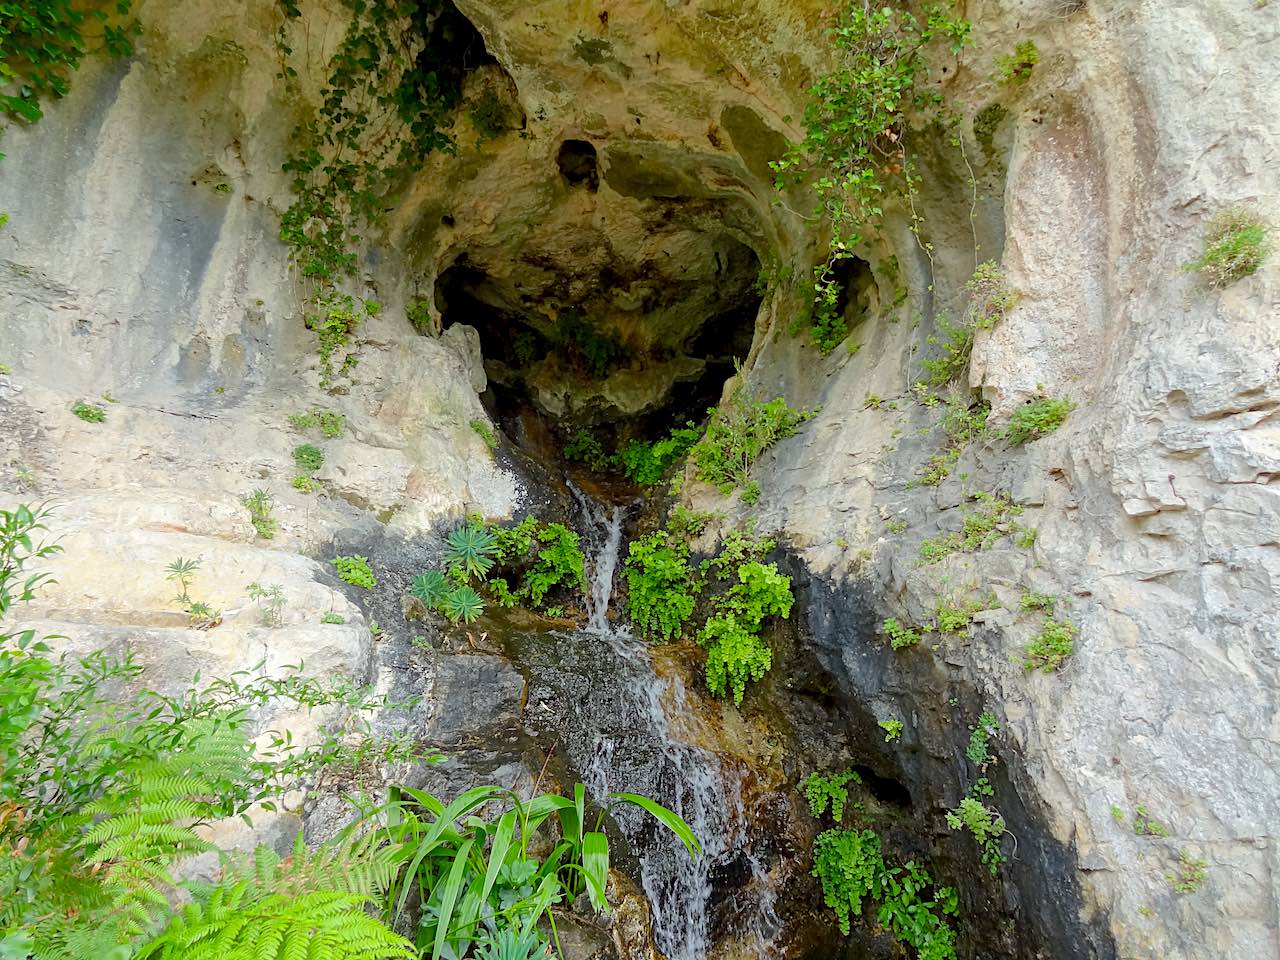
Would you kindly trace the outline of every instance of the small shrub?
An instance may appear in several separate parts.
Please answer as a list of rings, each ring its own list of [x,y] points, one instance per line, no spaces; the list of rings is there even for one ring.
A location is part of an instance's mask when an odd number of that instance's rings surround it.
[[[318,428],[323,436],[331,439],[341,436],[346,428],[346,419],[344,415],[333,411],[316,408],[306,413],[294,414],[288,417],[289,423],[296,429],[302,432],[312,429]]]
[[[1165,825],[1151,817],[1147,807],[1142,804],[1135,806],[1132,821],[1133,832],[1137,835],[1146,836],[1168,837],[1170,832]]]
[[[986,261],[978,266],[970,280],[966,284],[966,289],[971,296],[967,311],[967,321],[979,329],[989,329],[1004,318],[1016,303],[1016,296],[1009,286],[996,261]]]
[[[324,463],[324,453],[320,448],[312,444],[303,444],[294,448],[292,455],[295,463],[299,469],[309,474],[318,471]]]
[[[997,810],[985,805],[979,797],[991,795],[992,791],[988,781],[984,778],[976,783],[969,795],[962,799],[959,805],[946,813],[947,824],[953,830],[968,829],[982,849],[981,862],[989,867],[992,877],[998,876],[1000,864],[1006,860],[1001,851],[1001,839],[1006,830],[1005,822]]]
[[[895,719],[887,719],[878,721],[878,725],[885,733],[884,742],[888,743],[900,739],[904,726],[902,721]]]
[[[330,612],[323,615],[320,622],[323,624],[333,624],[340,625],[346,623],[346,619],[342,616],[332,612]]]
[[[645,639],[669,641],[680,636],[693,611],[702,584],[689,564],[688,545],[665,530],[631,541],[625,566],[628,591],[627,603],[630,617]]]
[[[934,318],[938,333],[927,335],[926,344],[939,349],[938,355],[922,360],[922,367],[928,375],[926,386],[941,387],[955,379],[968,368],[974,340],[974,325],[967,323],[952,323],[945,314],[939,314]]]
[[[1052,616],[1046,616],[1041,632],[1030,643],[1026,649],[1025,669],[1032,670],[1039,669],[1047,673],[1056,672],[1074,652],[1075,628],[1068,622],[1055,620]]]
[[[1052,616],[1059,598],[1053,595],[1042,594],[1031,591],[1023,591],[1020,600],[1020,609],[1025,610],[1040,610]]]
[[[612,464],[612,459],[598,438],[588,428],[580,428],[570,439],[563,449],[562,454],[566,460],[584,464],[594,471],[603,471]]]
[[[497,547],[494,535],[479,522],[469,520],[452,531],[446,541],[444,558],[451,576],[459,582],[464,582],[473,576],[483,580],[492,568]]]
[[[1242,208],[1236,207],[1221,211],[1210,223],[1204,238],[1204,252],[1196,259],[1184,265],[1184,270],[1199,272],[1210,287],[1221,289],[1256,272],[1271,251],[1272,244],[1266,226],[1258,216]]]
[[[618,457],[626,476],[635,483],[648,486],[658,483],[668,468],[682,458],[700,439],[702,431],[689,421],[685,427],[672,428],[668,436],[661,440],[648,444],[634,439],[623,448]]]
[[[741,704],[747,681],[760,681],[771,666],[772,652],[760,635],[764,619],[769,616],[788,617],[793,601],[790,578],[778,572],[774,564],[763,564],[754,560],[738,565],[738,581],[726,595],[718,599],[714,612],[707,620],[697,638],[699,643],[708,648],[706,675],[708,688],[714,695],[721,696],[731,691],[735,705]]]
[[[491,452],[498,450],[498,441],[493,430],[487,421],[478,419],[470,420],[470,427],[482,440]]]
[[[1028,40],[1017,44],[1013,54],[999,57],[996,62],[998,71],[997,78],[1001,85],[1022,84],[1029,80],[1041,57],[1034,41]]]
[[[965,632],[972,622],[975,613],[982,609],[982,604],[977,601],[963,601],[954,605],[949,601],[940,598],[935,602],[934,617],[934,626],[937,632],[945,636]]]
[[[1180,850],[1174,872],[1166,875],[1175,893],[1180,894],[1188,894],[1197,891],[1206,879],[1207,865],[1205,859],[1195,858],[1185,850]]]
[[[728,494],[736,487],[746,487],[747,501],[753,490],[758,498],[758,487],[751,484],[749,471],[761,454],[775,443],[796,433],[799,425],[816,415],[817,411],[796,410],[790,407],[782,396],[766,403],[750,398],[740,386],[723,407],[709,411],[710,417],[705,435],[692,447],[691,454],[696,465],[696,477],[715,486],[723,493]]]
[[[821,818],[829,807],[833,821],[839,823],[843,818],[844,809],[848,796],[847,784],[852,783],[860,785],[862,781],[860,776],[851,769],[841,773],[824,776],[814,772],[804,781],[803,786],[812,817]]]
[[[313,477],[305,474],[298,474],[293,477],[290,482],[292,487],[300,492],[309,494],[319,491],[322,485],[320,481]]]
[[[907,520],[902,518],[893,518],[885,521],[885,528],[891,534],[896,535],[900,535],[908,529],[909,524]]]
[[[348,584],[368,590],[376,586],[376,581],[366,557],[352,555],[350,556],[338,556],[330,560],[340,578]]]
[[[883,632],[889,636],[892,649],[897,650],[916,645],[921,641],[921,635],[918,630],[901,624],[896,618],[888,618],[883,621],[882,628]]]
[[[961,531],[923,540],[919,549],[920,565],[935,563],[956,552],[974,552],[987,549],[1007,533],[1016,533],[1021,529],[1013,522],[1013,518],[1021,515],[1023,510],[1003,496],[980,492],[974,496],[980,507],[974,511],[963,511],[963,527]]]
[[[246,589],[247,594],[250,599],[255,601],[260,609],[263,626],[278,627],[283,624],[283,609],[288,604],[281,585],[277,584],[263,585],[257,582],[252,582]]]
[[[278,530],[278,523],[273,516],[274,501],[270,494],[261,488],[255,489],[252,493],[241,498],[241,503],[249,513],[251,523],[258,535],[264,539],[272,539]]]
[[[1058,429],[1071,411],[1075,409],[1075,404],[1071,401],[1063,399],[1041,398],[1021,405],[1012,415],[1008,426],[1003,435],[1006,440],[1015,445],[1021,445],[1048,435]]]
[[[483,613],[484,607],[483,601],[479,594],[472,588],[464,585],[456,587],[445,596],[441,604],[441,609],[449,619],[455,623],[461,621],[471,624]]]
[[[72,406],[72,411],[74,415],[83,421],[89,423],[101,423],[105,421],[106,417],[106,411],[104,407],[82,401],[78,401]]]
[[[432,320],[429,301],[421,300],[409,304],[406,309],[406,316],[415,331],[421,335],[426,335],[434,332],[434,321]]]
[[[990,750],[990,738],[999,731],[999,720],[992,712],[984,712],[979,718],[977,725],[971,729],[970,739],[966,751],[966,756],[973,764],[981,769],[995,760]]]
[[[413,581],[409,592],[431,610],[438,610],[451,589],[451,584],[442,572],[435,570],[431,570],[416,577]]]

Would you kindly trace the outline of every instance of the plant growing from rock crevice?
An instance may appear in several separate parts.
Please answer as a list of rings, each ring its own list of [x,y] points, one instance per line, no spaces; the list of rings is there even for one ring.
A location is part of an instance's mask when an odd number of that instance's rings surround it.
[[[249,513],[251,523],[258,535],[264,539],[273,539],[278,529],[278,521],[273,517],[274,501],[268,492],[259,488],[241,498],[241,503]]]
[[[1273,245],[1267,226],[1256,214],[1241,207],[1232,207],[1217,214],[1210,223],[1204,236],[1204,250],[1198,258],[1184,265],[1184,270],[1199,272],[1210,287],[1221,289],[1256,272],[1271,252]]]
[[[370,590],[376,585],[376,580],[366,557],[353,555],[341,555],[335,557],[330,561],[340,579],[349,584],[363,589]]]

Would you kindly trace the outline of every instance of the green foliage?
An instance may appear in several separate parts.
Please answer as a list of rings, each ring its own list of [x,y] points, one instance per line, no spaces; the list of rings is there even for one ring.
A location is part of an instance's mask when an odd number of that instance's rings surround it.
[[[1002,123],[1010,116],[1009,112],[1001,103],[992,103],[980,110],[975,117],[973,123],[973,132],[987,159],[991,160],[995,154],[994,138]]]
[[[471,428],[482,440],[490,451],[496,451],[498,447],[498,441],[492,428],[487,421],[479,419],[475,419],[469,422]]]
[[[410,757],[402,745],[368,740],[362,719],[385,703],[343,683],[323,685],[288,671],[285,676],[215,680],[168,697],[152,690],[131,652],[119,657],[101,651],[57,658],[29,631],[0,633],[0,938],[6,956],[47,958],[110,957],[254,958],[293,955],[330,955],[343,944],[363,944],[367,958],[407,956],[406,944],[360,909],[391,880],[390,857],[366,847],[342,845],[310,853],[300,845],[285,863],[263,848],[253,871],[229,864],[218,884],[179,884],[170,871],[184,857],[214,848],[201,834],[209,824],[261,807],[269,810],[321,770],[336,764],[392,762]],[[26,562],[56,553],[57,546],[36,543],[45,514],[24,507],[0,513],[0,617],[15,603],[30,599],[46,576],[25,574]],[[307,708],[345,707],[349,717],[334,717],[349,733],[329,735],[311,747],[297,747],[288,732],[260,731],[254,718],[280,702]],[[181,597],[188,598],[195,566],[188,560],[173,566]]]
[[[1017,44],[1013,54],[997,57],[997,81],[1002,85],[1023,84],[1029,80],[1034,68],[1040,62],[1040,55],[1035,41],[1027,40]]]
[[[692,856],[701,849],[689,826],[672,811],[636,794],[610,794],[611,805],[598,813],[592,830],[583,785],[577,784],[572,798],[542,793],[526,801],[507,789],[485,785],[465,791],[448,805],[423,791],[404,788],[394,792],[392,802],[382,811],[388,843],[403,866],[384,901],[383,918],[390,925],[400,922],[410,901],[420,904],[415,944],[424,959],[469,957],[473,945],[527,940],[538,931],[549,928],[556,935],[551,906],[564,900],[570,908],[582,898],[596,912],[607,912],[606,890],[610,858],[608,841],[600,826],[609,809],[620,802],[638,806],[677,836]],[[538,956],[544,955],[545,945],[538,939]],[[549,827],[558,827],[559,841]]]
[[[282,586],[278,584],[263,585],[257,582],[248,584],[246,590],[248,597],[256,602],[261,612],[261,619],[264,626],[271,627],[280,627],[283,622],[283,610],[287,603]]]
[[[82,400],[76,402],[72,408],[72,413],[81,420],[88,423],[101,423],[105,421],[106,417],[106,412],[105,408],[99,405],[88,403]]]
[[[919,960],[955,960],[955,934],[945,918],[958,914],[958,898],[953,888],[937,886],[928,873],[911,862],[901,866],[892,866],[883,859],[879,837],[871,830],[855,831],[838,829],[824,831],[815,839],[813,875],[821,881],[825,904],[836,913],[838,925],[843,934],[849,934],[852,919],[862,916],[864,898],[878,902],[877,920],[899,940],[915,949]]]
[[[220,611],[214,610],[203,602],[194,601],[190,596],[190,587],[200,566],[200,560],[178,557],[166,567],[166,579],[173,581],[177,586],[178,592],[173,601],[188,615],[190,627],[197,629],[208,629],[221,623]]]
[[[589,429],[581,428],[569,439],[562,452],[566,460],[584,464],[594,471],[602,471],[611,466],[613,461],[598,438]]]
[[[1206,283],[1213,288],[1221,289],[1256,272],[1271,251],[1273,246],[1266,224],[1255,214],[1241,207],[1233,207],[1222,211],[1210,222],[1204,238],[1204,250],[1200,257],[1184,265],[1183,270],[1200,272]]]
[[[535,608],[543,605],[544,599],[552,589],[561,586],[585,590],[587,585],[585,574],[585,559],[580,547],[580,537],[560,523],[551,523],[539,527],[534,537],[539,546],[534,564],[525,574],[521,585],[516,595],[528,599]]]
[[[968,392],[962,389],[953,389],[948,394],[942,417],[939,422],[945,441],[943,449],[930,458],[921,474],[909,482],[909,486],[936,486],[949,476],[952,469],[970,443],[986,435],[990,405],[983,401],[973,402]]]
[[[323,436],[330,439],[340,437],[346,430],[346,419],[344,415],[337,412],[319,408],[315,408],[308,412],[290,415],[287,420],[294,428],[302,432],[312,429],[318,428]]]
[[[494,565],[493,557],[497,549],[494,535],[479,522],[469,520],[452,531],[446,540],[444,559],[449,568],[450,575],[461,583],[474,576],[483,580]]]
[[[885,742],[888,743],[900,739],[904,726],[903,722],[896,719],[886,719],[878,722],[878,726],[885,731]]]
[[[333,558],[331,562],[341,580],[351,585],[366,589],[372,589],[377,583],[366,557],[351,555],[342,555]]]
[[[922,362],[923,369],[928,375],[926,384],[933,387],[941,387],[956,379],[967,370],[971,356],[975,329],[973,325],[967,322],[954,323],[944,314],[938,314],[935,318],[935,326],[938,332],[927,336],[926,343],[939,351],[936,356],[925,358]]]
[[[981,862],[988,867],[993,877],[998,875],[1000,865],[1006,860],[1001,851],[1001,840],[1006,830],[1005,821],[996,810],[985,805],[980,798],[993,792],[988,781],[982,777],[972,788],[969,795],[963,798],[959,805],[946,813],[946,821],[952,830],[968,829],[982,849]]]
[[[136,21],[124,21],[132,8],[132,0],[100,0],[77,4],[69,0],[41,0],[34,2],[11,2],[0,2],[0,113],[15,121],[34,123],[44,116],[40,101],[45,97],[62,98],[69,92],[71,76],[88,54],[100,51],[116,58],[132,55],[132,38],[139,30]],[[90,27],[101,31],[96,36],[88,31]]]
[[[955,603],[944,598],[939,598],[935,601],[934,616],[934,628],[943,636],[965,632],[972,622],[975,613],[983,609],[981,602],[973,600],[962,600]]]
[[[850,769],[841,773],[824,776],[814,772],[804,781],[803,786],[811,814],[815,818],[821,818],[826,811],[830,809],[832,819],[838,824],[843,818],[844,810],[848,797],[847,783],[861,784],[862,780],[858,774]]]
[[[977,329],[990,329],[1005,318],[1016,302],[1016,295],[1010,288],[996,261],[992,260],[980,264],[965,286],[970,298],[966,311],[966,321]]]
[[[430,303],[424,299],[409,304],[406,308],[406,317],[415,331],[421,335],[426,335],[432,332],[434,327],[434,321],[432,317]]]
[[[1031,591],[1023,591],[1020,600],[1020,609],[1025,610],[1037,610],[1042,611],[1051,616],[1060,598],[1053,595],[1043,594]]]
[[[739,581],[717,603],[714,611],[698,634],[697,639],[708,651],[706,674],[708,688],[714,695],[721,696],[731,690],[735,704],[741,704],[747,681],[760,681],[771,665],[773,653],[760,636],[764,619],[769,616],[788,617],[793,601],[790,578],[778,572],[775,565],[749,561],[737,567]]]
[[[1179,850],[1178,859],[1173,872],[1165,876],[1176,894],[1186,894],[1193,893],[1201,887],[1206,878],[1207,864],[1205,860],[1195,857],[1185,850]]]
[[[313,493],[322,489],[322,483],[317,479],[306,474],[298,474],[291,478],[290,483],[293,488],[305,494]]]
[[[1024,404],[1015,410],[1003,435],[1008,442],[1017,445],[1021,445],[1054,432],[1062,423],[1070,412],[1076,408],[1072,401],[1061,399],[1041,398]]]
[[[249,513],[251,523],[258,535],[264,539],[272,539],[278,530],[278,521],[273,517],[274,501],[270,494],[259,488],[241,498],[241,503]]]
[[[455,587],[446,594],[439,605],[443,613],[453,622],[463,621],[469,624],[478,619],[484,609],[483,600],[477,592],[469,586],[464,585]]]
[[[916,645],[922,640],[920,632],[916,629],[902,624],[895,618],[886,618],[882,624],[882,631],[889,636],[892,649],[897,650]]]
[[[999,731],[999,721],[995,714],[985,711],[979,718],[977,725],[971,728],[971,733],[968,745],[966,749],[966,756],[972,764],[983,769],[995,759],[990,750],[990,738]]]
[[[630,350],[609,332],[600,330],[592,323],[571,310],[566,310],[558,315],[555,333],[555,340],[558,354],[575,370],[598,379],[605,376],[630,356]]]
[[[627,600],[630,617],[642,636],[651,641],[676,639],[682,634],[684,626],[692,615],[702,584],[689,564],[689,549],[687,543],[664,530],[630,542],[625,568],[628,590]]]
[[[619,452],[618,457],[626,477],[636,483],[648,486],[658,483],[669,467],[686,455],[700,439],[702,431],[690,421],[683,427],[673,427],[667,437],[650,444],[634,439]]]
[[[437,611],[452,588],[450,583],[442,572],[435,570],[430,570],[414,578],[409,592],[430,609]]]
[[[990,548],[1003,536],[1021,529],[1013,520],[1023,512],[1021,507],[1013,504],[1005,496],[979,492],[974,496],[979,505],[976,511],[962,511],[963,526],[961,531],[922,540],[919,552],[921,565],[935,563],[956,552],[970,553]]]
[[[292,455],[294,461],[298,468],[308,473],[313,473],[321,468],[324,462],[324,453],[320,448],[312,444],[303,444],[294,448]]]
[[[743,501],[750,503],[759,497],[759,488],[750,479],[750,469],[762,453],[775,443],[796,433],[799,425],[815,416],[817,411],[796,410],[790,407],[782,396],[768,402],[758,401],[739,386],[722,407],[710,410],[706,433],[691,449],[698,479],[716,486],[722,493],[727,494],[737,487],[745,487]]]
[[[861,231],[882,221],[884,197],[897,190],[914,190],[905,139],[912,117],[938,113],[943,98],[928,81],[930,54],[945,43],[953,54],[961,52],[972,25],[953,14],[952,2],[927,2],[916,11],[844,0],[829,31],[838,67],[814,83],[804,117],[805,137],[774,165],[780,189],[812,172],[821,210],[829,216],[833,226],[830,258],[816,269],[814,317],[819,321],[816,335],[821,345],[839,343],[842,321],[833,314],[835,276],[830,266],[865,238]]]
[[[1170,832],[1165,825],[1151,817],[1148,808],[1144,805],[1136,805],[1132,821],[1133,832],[1137,835],[1168,837]]]
[[[346,623],[346,619],[342,616],[333,612],[328,612],[321,617],[321,624],[327,624],[340,625]]]
[[[1025,669],[1032,670],[1039,669],[1047,673],[1052,673],[1059,669],[1074,652],[1075,629],[1069,622],[1056,620],[1052,615],[1046,617],[1040,633],[1030,642],[1026,649]]]

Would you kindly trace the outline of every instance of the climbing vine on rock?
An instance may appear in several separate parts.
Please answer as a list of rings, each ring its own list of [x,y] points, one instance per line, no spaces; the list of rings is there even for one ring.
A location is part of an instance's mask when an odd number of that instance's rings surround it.
[[[306,284],[306,325],[317,333],[321,354],[321,386],[328,387],[355,367],[358,330],[367,318],[377,314],[377,305],[341,289],[355,275],[360,231],[381,220],[396,175],[433,152],[454,149],[448,131],[453,111],[460,101],[463,70],[456,65],[456,52],[450,51],[460,16],[443,0],[341,0],[352,20],[331,61],[319,109],[294,129],[284,171],[293,175],[294,201],[282,216],[280,238],[291,247],[291,260]],[[284,21],[277,35],[283,78],[292,90],[296,83],[296,69],[290,66],[292,25],[301,15],[296,3],[283,0],[280,5]]]
[[[828,215],[833,230],[829,257],[815,268],[813,327],[817,344],[827,353],[848,334],[843,319],[835,315],[837,273],[831,268],[865,238],[865,230],[881,223],[886,197],[897,192],[912,197],[918,182],[904,139],[912,116],[940,116],[943,100],[937,89],[926,84],[931,58],[942,47],[957,55],[967,43],[972,24],[956,14],[953,0],[924,3],[918,14],[900,5],[868,5],[856,0],[846,0],[828,31],[839,66],[812,86],[804,119],[805,137],[774,165],[779,188],[811,178],[820,202],[819,212]],[[912,226],[915,230],[920,218],[913,211]]]
[[[76,4],[69,0],[19,0],[15,2],[0,2],[0,114],[12,120],[33,124],[43,117],[42,100],[49,97],[60,99],[70,91],[71,75],[88,55],[100,51],[111,57],[129,56],[132,52],[132,39],[140,30],[137,20],[127,20],[133,0],[99,0]]]

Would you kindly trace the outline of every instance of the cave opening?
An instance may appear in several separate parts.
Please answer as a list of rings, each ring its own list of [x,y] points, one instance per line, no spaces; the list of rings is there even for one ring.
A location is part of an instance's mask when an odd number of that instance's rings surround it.
[[[560,146],[557,156],[557,166],[563,178],[570,186],[585,186],[590,192],[596,192],[599,185],[597,150],[594,145],[587,141],[576,139],[566,139]]]
[[[756,285],[760,258],[748,244],[724,234],[705,241],[708,256],[686,288],[673,287],[648,263],[611,261],[566,275],[561,262],[527,252],[503,272],[464,251],[438,275],[434,299],[444,328],[463,323],[477,330],[489,386],[482,400],[501,430],[524,452],[541,461],[559,460],[564,445],[587,430],[606,451],[616,451],[631,440],[650,442],[662,438],[674,426],[702,422],[720,398],[724,384],[751,349],[762,296]]]

